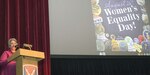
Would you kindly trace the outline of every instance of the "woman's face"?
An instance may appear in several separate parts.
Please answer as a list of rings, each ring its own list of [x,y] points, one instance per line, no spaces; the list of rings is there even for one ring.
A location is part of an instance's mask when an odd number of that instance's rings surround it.
[[[15,47],[17,44],[17,42],[12,40],[10,43],[10,49],[16,50],[15,49],[17,48]]]

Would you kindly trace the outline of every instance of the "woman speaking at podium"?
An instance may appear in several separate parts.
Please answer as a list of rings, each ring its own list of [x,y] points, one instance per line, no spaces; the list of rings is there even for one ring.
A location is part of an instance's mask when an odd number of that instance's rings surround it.
[[[14,38],[10,38],[8,41],[9,50],[4,51],[0,58],[0,66],[1,70],[0,75],[16,75],[16,62],[14,61],[8,62],[7,59],[16,51],[16,47],[18,44],[16,39]]]

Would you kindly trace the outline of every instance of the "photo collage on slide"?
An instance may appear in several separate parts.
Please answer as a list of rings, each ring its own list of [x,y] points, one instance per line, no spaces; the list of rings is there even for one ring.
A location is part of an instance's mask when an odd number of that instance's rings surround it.
[[[114,54],[121,55],[150,55],[150,30],[149,17],[147,11],[148,8],[146,8],[146,0],[91,0],[92,9],[93,15],[93,21],[95,26],[96,42],[97,51],[99,54],[100,55],[116,55]]]

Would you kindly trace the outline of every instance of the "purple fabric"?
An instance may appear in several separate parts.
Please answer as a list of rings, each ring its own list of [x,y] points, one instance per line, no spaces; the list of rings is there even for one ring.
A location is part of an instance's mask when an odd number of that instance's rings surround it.
[[[0,75],[16,75],[16,62],[14,61],[9,62],[8,64],[7,59],[8,58],[13,54],[10,50],[6,50],[8,51],[4,51],[0,58],[0,62],[1,74]]]
[[[8,49],[8,47],[7,43],[8,39],[12,38],[16,38],[20,47],[25,43],[32,44],[32,50],[34,50],[41,51],[45,53],[45,59],[39,62],[38,68],[39,70],[38,74],[41,75],[51,75],[51,65],[50,52],[50,34],[49,25],[48,4],[48,0],[0,0],[0,36],[1,34],[0,41],[0,57],[4,51]]]

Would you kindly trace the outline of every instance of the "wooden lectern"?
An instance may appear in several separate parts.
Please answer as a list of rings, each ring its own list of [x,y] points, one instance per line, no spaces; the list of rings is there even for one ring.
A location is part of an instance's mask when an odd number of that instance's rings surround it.
[[[41,52],[33,50],[29,50],[20,48],[21,49],[18,49],[9,59],[8,57],[8,62],[12,61],[16,61],[16,75],[38,75],[38,61],[39,61],[45,58],[44,56],[44,52]]]

